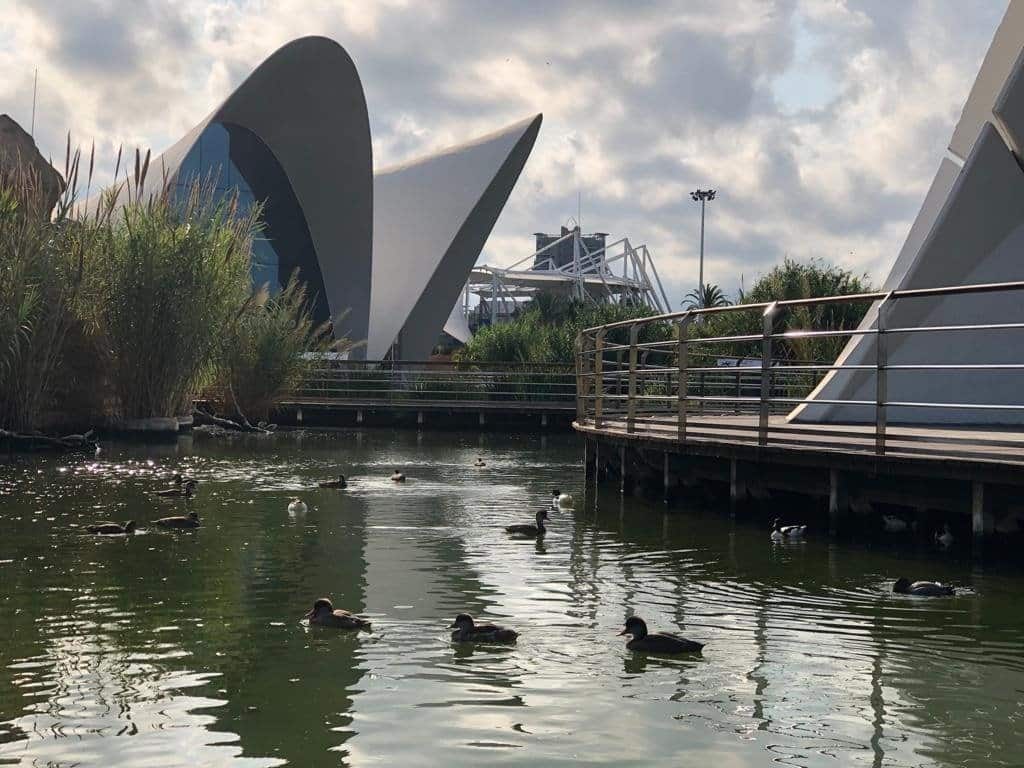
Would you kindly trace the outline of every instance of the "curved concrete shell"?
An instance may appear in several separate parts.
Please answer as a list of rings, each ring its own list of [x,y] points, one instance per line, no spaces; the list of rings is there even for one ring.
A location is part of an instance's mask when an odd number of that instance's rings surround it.
[[[368,343],[352,355],[380,359],[393,348],[404,359],[427,359],[445,326],[460,340],[469,337],[465,321],[452,308],[533,147],[542,119],[540,114],[478,139],[374,174],[366,103],[354,62],[338,44],[320,36],[294,40],[271,55],[229,97],[179,141],[151,162],[150,179],[161,176],[183,188],[194,178],[212,179],[219,194],[237,193],[242,205],[262,203],[265,232],[253,245],[253,282],[282,285],[297,268],[307,287],[317,320],[334,319],[336,335]]]
[[[1014,0],[1004,16],[952,137],[949,149],[954,158],[967,156],[962,168],[953,159],[945,158],[882,290],[891,290],[1024,280],[1020,254],[1024,246],[1024,180],[1020,152],[1024,126],[1024,3]],[[1019,404],[1024,386],[1024,373],[1010,369],[1000,371],[904,370],[888,374],[888,400],[908,403]],[[945,365],[1024,363],[1018,338],[1002,333],[964,331],[933,334],[893,334],[886,353],[890,364]],[[1024,322],[1024,308],[1018,294],[987,294],[939,299],[900,300],[892,308],[890,328],[939,325]],[[807,422],[861,422],[874,420],[874,408],[814,401],[875,401],[874,373],[846,370],[831,373],[789,418]],[[904,406],[890,409],[890,422],[917,424],[1020,424],[1024,414],[1010,410],[941,409]],[[846,365],[872,365],[877,357],[874,336],[853,337],[836,362]],[[877,321],[877,306],[872,306],[860,327],[873,328]]]
[[[335,333],[365,340],[369,329],[373,204],[372,154],[368,115],[362,87],[353,61],[340,45],[324,37],[304,37],[287,44],[270,56],[221,104],[183,138],[151,163],[152,169],[176,178],[186,159],[210,125],[239,126],[257,137],[281,166],[298,204],[314,247],[331,318],[348,311]]]
[[[377,173],[374,178],[373,273],[370,304],[371,318],[367,354],[370,359],[381,359],[395,344],[395,359],[419,360],[428,358],[471,270],[529,155],[540,129],[542,115],[536,115],[482,138]]]

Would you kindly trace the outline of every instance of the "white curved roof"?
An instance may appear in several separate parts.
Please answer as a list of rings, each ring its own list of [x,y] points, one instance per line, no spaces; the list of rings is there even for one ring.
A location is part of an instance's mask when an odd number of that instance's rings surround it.
[[[528,155],[540,126],[541,118],[538,114],[471,142],[419,159],[374,173],[373,258],[367,359],[381,359],[402,332],[400,356],[404,359],[426,359],[459,294],[470,271]],[[411,317],[417,325],[406,327]]]

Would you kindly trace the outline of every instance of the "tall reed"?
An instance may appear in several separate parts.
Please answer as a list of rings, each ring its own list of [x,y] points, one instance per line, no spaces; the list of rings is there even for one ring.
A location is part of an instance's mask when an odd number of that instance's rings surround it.
[[[187,399],[209,378],[241,306],[249,299],[251,241],[259,222],[259,206],[241,212],[236,197],[217,195],[211,179],[197,180],[182,192],[165,178],[154,193],[146,189],[148,155],[143,163],[136,154],[134,178],[108,193],[101,207],[118,209],[100,228],[94,277],[97,302],[94,320],[108,363],[117,403],[117,414],[122,420],[177,415],[187,408]]]
[[[283,397],[297,388],[318,363],[316,359],[330,352],[343,353],[356,346],[347,339],[332,340],[330,322],[315,324],[305,288],[295,271],[282,291],[272,296],[265,286],[242,309],[223,349],[217,387],[225,411],[245,420],[268,420],[271,410]]]
[[[64,178],[68,180],[51,216],[38,173],[28,164],[17,163],[7,172],[0,175],[0,426],[20,432],[38,427],[59,378],[69,332],[80,322],[82,304],[89,301],[86,286],[87,262],[92,249],[92,228],[82,226],[70,217],[78,186],[80,153],[72,153],[68,137]],[[87,183],[91,182],[95,154],[90,153]]]

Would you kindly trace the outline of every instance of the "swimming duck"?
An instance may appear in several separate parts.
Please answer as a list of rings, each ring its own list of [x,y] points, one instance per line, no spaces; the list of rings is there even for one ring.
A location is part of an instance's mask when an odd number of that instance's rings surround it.
[[[547,531],[543,521],[548,519],[548,514],[546,510],[541,510],[536,513],[536,524],[518,524],[507,526],[505,528],[506,533],[524,537],[543,537]]]
[[[906,577],[899,577],[892,586],[893,593],[920,596],[927,596],[931,597],[940,596],[950,596],[955,595],[955,590],[952,586],[930,581],[916,581],[912,583]]]
[[[943,531],[941,534],[937,532],[935,534],[935,539],[936,543],[945,548],[949,548],[953,544],[955,539],[951,531],[948,523],[943,523]]]
[[[362,630],[371,631],[371,622],[341,609],[334,609],[331,601],[327,598],[320,598],[315,601],[311,610],[303,617],[308,619],[310,625],[330,627],[342,629]]]
[[[308,510],[306,503],[295,496],[290,502],[287,509],[290,514],[305,514]]]
[[[906,521],[901,518],[894,515],[883,515],[882,519],[884,531],[891,533],[899,533],[906,532],[910,526]]]
[[[485,467],[486,463],[481,457],[477,457],[476,461],[474,465],[476,467]]]
[[[155,492],[157,496],[164,497],[177,497],[192,498],[198,485],[197,481],[193,479],[182,479],[180,475],[176,475],[174,479],[176,483],[174,487],[161,490]]]
[[[511,629],[491,624],[476,625],[472,616],[461,612],[455,618],[449,628],[454,630],[451,635],[453,642],[505,643],[514,644],[519,634]]]
[[[624,628],[618,635],[632,635],[632,639],[627,642],[626,646],[627,650],[661,654],[700,653],[705,644],[667,633],[648,633],[645,621],[637,616],[632,616],[626,620]]]
[[[394,469],[393,473],[390,479],[395,482],[404,482],[406,479],[405,475],[397,469]]]
[[[341,489],[347,488],[347,482],[344,475],[339,475],[337,479],[333,480],[328,480],[319,482],[319,487]]]
[[[571,495],[563,493],[558,489],[552,489],[552,508],[556,510],[560,508],[569,508],[573,506],[573,498]]]
[[[174,516],[162,518],[155,521],[156,525],[166,528],[179,529],[188,529],[200,527],[199,517],[197,512],[193,511],[186,516]]]
[[[135,521],[128,521],[123,525],[114,522],[104,521],[91,525],[87,526],[86,530],[93,534],[106,535],[126,535],[134,533],[135,529]]]
[[[807,529],[807,525],[791,525],[781,526],[779,518],[775,518],[773,522],[773,529],[771,535],[772,541],[777,542],[797,540],[802,538]]]

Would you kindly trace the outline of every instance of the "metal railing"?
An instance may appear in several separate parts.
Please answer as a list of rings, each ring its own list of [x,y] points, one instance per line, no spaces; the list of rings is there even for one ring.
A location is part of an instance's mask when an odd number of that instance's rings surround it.
[[[689,310],[614,323],[583,330],[576,340],[577,424],[582,428],[679,441],[706,440],[886,454],[960,456],[1024,463],[1024,428],[958,427],[936,417],[934,427],[916,422],[900,425],[900,415],[914,409],[967,413],[983,411],[1009,414],[1008,422],[1018,421],[1024,406],[1024,378],[1015,402],[917,402],[890,396],[892,374],[911,371],[918,376],[962,374],[989,376],[1016,371],[1024,375],[1024,363],[997,361],[950,363],[950,359],[890,360],[893,340],[916,334],[940,336],[951,344],[966,331],[987,335],[1024,329],[1024,302],[1002,322],[893,325],[893,309],[903,302],[983,294],[1017,294],[1024,289],[1024,282],[1002,283],[868,293]],[[861,399],[807,398],[825,378],[846,371],[873,380],[874,396]],[[836,407],[859,415],[841,423],[785,420],[784,415],[809,402],[815,407]],[[835,323],[843,308],[868,306],[868,322]],[[858,355],[838,355],[852,337],[865,337]],[[820,353],[810,358],[799,354],[801,349]]]
[[[545,363],[490,363],[375,361],[324,361],[318,365],[288,400],[293,403],[384,405],[448,404],[465,408],[483,404],[493,406],[502,405],[511,409],[537,407],[570,411],[575,407],[576,387],[574,370],[571,364]]]

